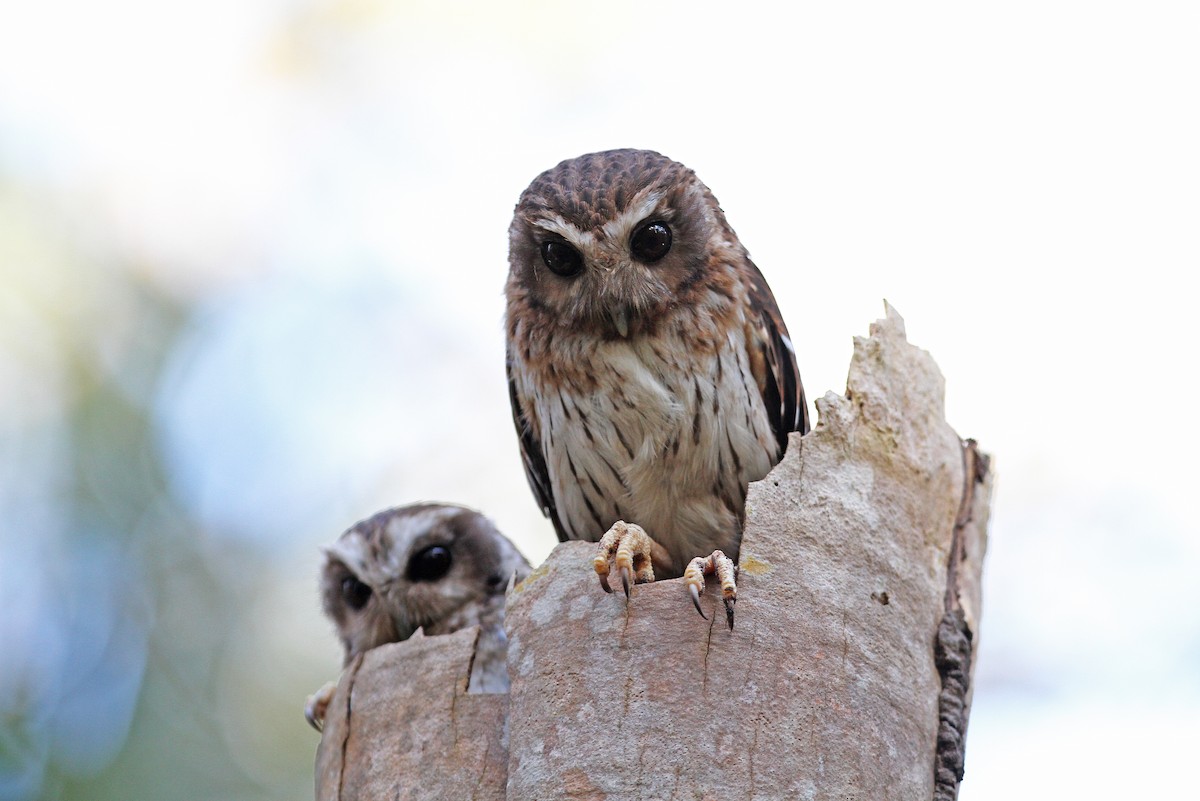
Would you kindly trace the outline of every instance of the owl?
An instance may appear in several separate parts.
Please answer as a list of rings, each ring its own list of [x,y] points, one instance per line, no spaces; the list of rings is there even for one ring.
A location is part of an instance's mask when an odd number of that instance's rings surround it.
[[[595,564],[602,588],[610,592],[609,575],[616,572],[628,597],[630,584],[682,575],[698,611],[705,574],[718,574],[730,629],[736,597],[735,573],[748,483],[763,478],[782,457],[791,431],[808,431],[807,409],[792,342],[769,287],[724,216],[713,194],[690,169],[655,152],[625,149],[590,154],[567,160],[538,176],[520,197],[510,229],[510,269],[506,285],[507,365],[511,404],[527,477],[537,500],[561,539],[599,541]]]
[[[472,510],[454,505],[427,503],[388,509],[354,525],[327,549],[321,580],[323,608],[334,624],[344,648],[344,665],[365,651],[387,643],[405,640],[421,627],[426,635],[448,634],[478,624],[480,633],[469,682],[469,692],[506,692],[509,684],[506,669],[506,639],[503,627],[505,593],[510,584],[527,576],[530,568],[526,560],[486,517]],[[318,730],[335,685],[329,684],[308,700],[306,717]]]

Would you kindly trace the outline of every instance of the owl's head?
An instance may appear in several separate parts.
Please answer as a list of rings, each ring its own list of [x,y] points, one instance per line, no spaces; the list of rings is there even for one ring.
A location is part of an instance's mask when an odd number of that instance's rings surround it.
[[[321,580],[323,607],[335,624],[345,649],[345,663],[358,654],[383,644],[408,639],[420,626],[435,634],[474,624],[478,608],[492,601],[500,603],[514,572],[520,578],[528,573],[528,563],[485,516],[464,507],[439,504],[417,504],[383,511],[349,528],[327,551]],[[461,626],[446,625],[461,620]]]
[[[567,160],[538,176],[520,197],[510,229],[510,271],[507,290],[511,310],[518,303],[550,323],[611,338],[632,336],[653,329],[657,318],[704,278],[711,260],[723,249],[741,249],[713,195],[690,169],[655,152],[625,149],[590,154]]]

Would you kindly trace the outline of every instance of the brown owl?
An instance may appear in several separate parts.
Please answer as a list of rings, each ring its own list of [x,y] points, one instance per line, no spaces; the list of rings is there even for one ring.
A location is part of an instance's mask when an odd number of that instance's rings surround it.
[[[768,285],[731,228],[712,193],[691,170],[653,151],[613,150],[566,160],[537,177],[520,197],[510,229],[510,269],[507,285],[507,363],[512,407],[527,475],[537,501],[561,538],[600,541],[595,567],[607,592],[609,573],[616,570],[628,596],[630,583],[683,575],[698,609],[704,573],[719,574],[730,628],[736,596],[733,560],[737,558],[748,482],[763,478],[782,457],[790,431],[808,431],[807,409],[792,343]]]
[[[469,692],[506,692],[509,687],[505,661],[506,641],[503,625],[505,594],[510,583],[529,574],[528,562],[485,516],[461,506],[426,503],[385,510],[351,527],[328,549],[320,581],[324,610],[334,623],[344,648],[344,665],[363,652],[384,644],[406,640],[420,627],[426,635],[448,634],[477,624],[481,629],[469,683]],[[318,729],[334,687],[329,684],[309,700],[305,716]]]

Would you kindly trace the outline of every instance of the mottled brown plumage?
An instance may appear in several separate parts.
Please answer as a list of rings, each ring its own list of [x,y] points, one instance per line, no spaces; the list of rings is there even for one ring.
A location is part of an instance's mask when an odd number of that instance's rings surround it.
[[[506,288],[508,367],[514,419],[531,488],[561,539],[599,540],[618,519],[644,526],[657,547],[648,553],[659,572],[678,577],[694,555],[720,549],[737,558],[747,482],[762,478],[783,455],[789,431],[808,431],[807,411],[793,349],[771,291],[733,232],[711,192],[688,168],[652,151],[616,150],[567,160],[537,177],[519,199],[510,231],[510,272]],[[600,557],[616,560],[615,548]]]

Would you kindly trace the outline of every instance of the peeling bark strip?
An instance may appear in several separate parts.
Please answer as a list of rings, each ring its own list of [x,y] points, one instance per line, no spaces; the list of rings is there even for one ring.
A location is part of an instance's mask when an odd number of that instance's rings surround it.
[[[955,522],[950,556],[947,568],[947,585],[945,599],[945,606],[947,613],[961,607],[960,590],[958,577],[961,565],[966,557],[967,538],[964,533],[968,525],[974,521],[976,485],[982,485],[987,480],[990,460],[989,455],[979,452],[977,443],[973,438],[962,441],[963,484],[961,500]]]
[[[970,681],[973,645],[971,632],[960,608],[946,613],[938,627],[935,658],[943,689],[939,695],[939,725],[935,769],[934,801],[953,801],[957,798],[959,785],[964,776],[965,739],[968,710],[966,700]]]
[[[989,457],[979,452],[975,440],[969,439],[963,442],[963,484],[962,499],[956,519],[947,571],[947,585],[945,597],[945,613],[938,627],[935,649],[935,660],[943,688],[939,695],[939,723],[935,769],[934,801],[955,801],[965,768],[965,744],[974,646],[972,629],[967,620],[962,604],[959,577],[966,554],[967,526],[973,522],[976,485],[983,485],[988,475]]]

